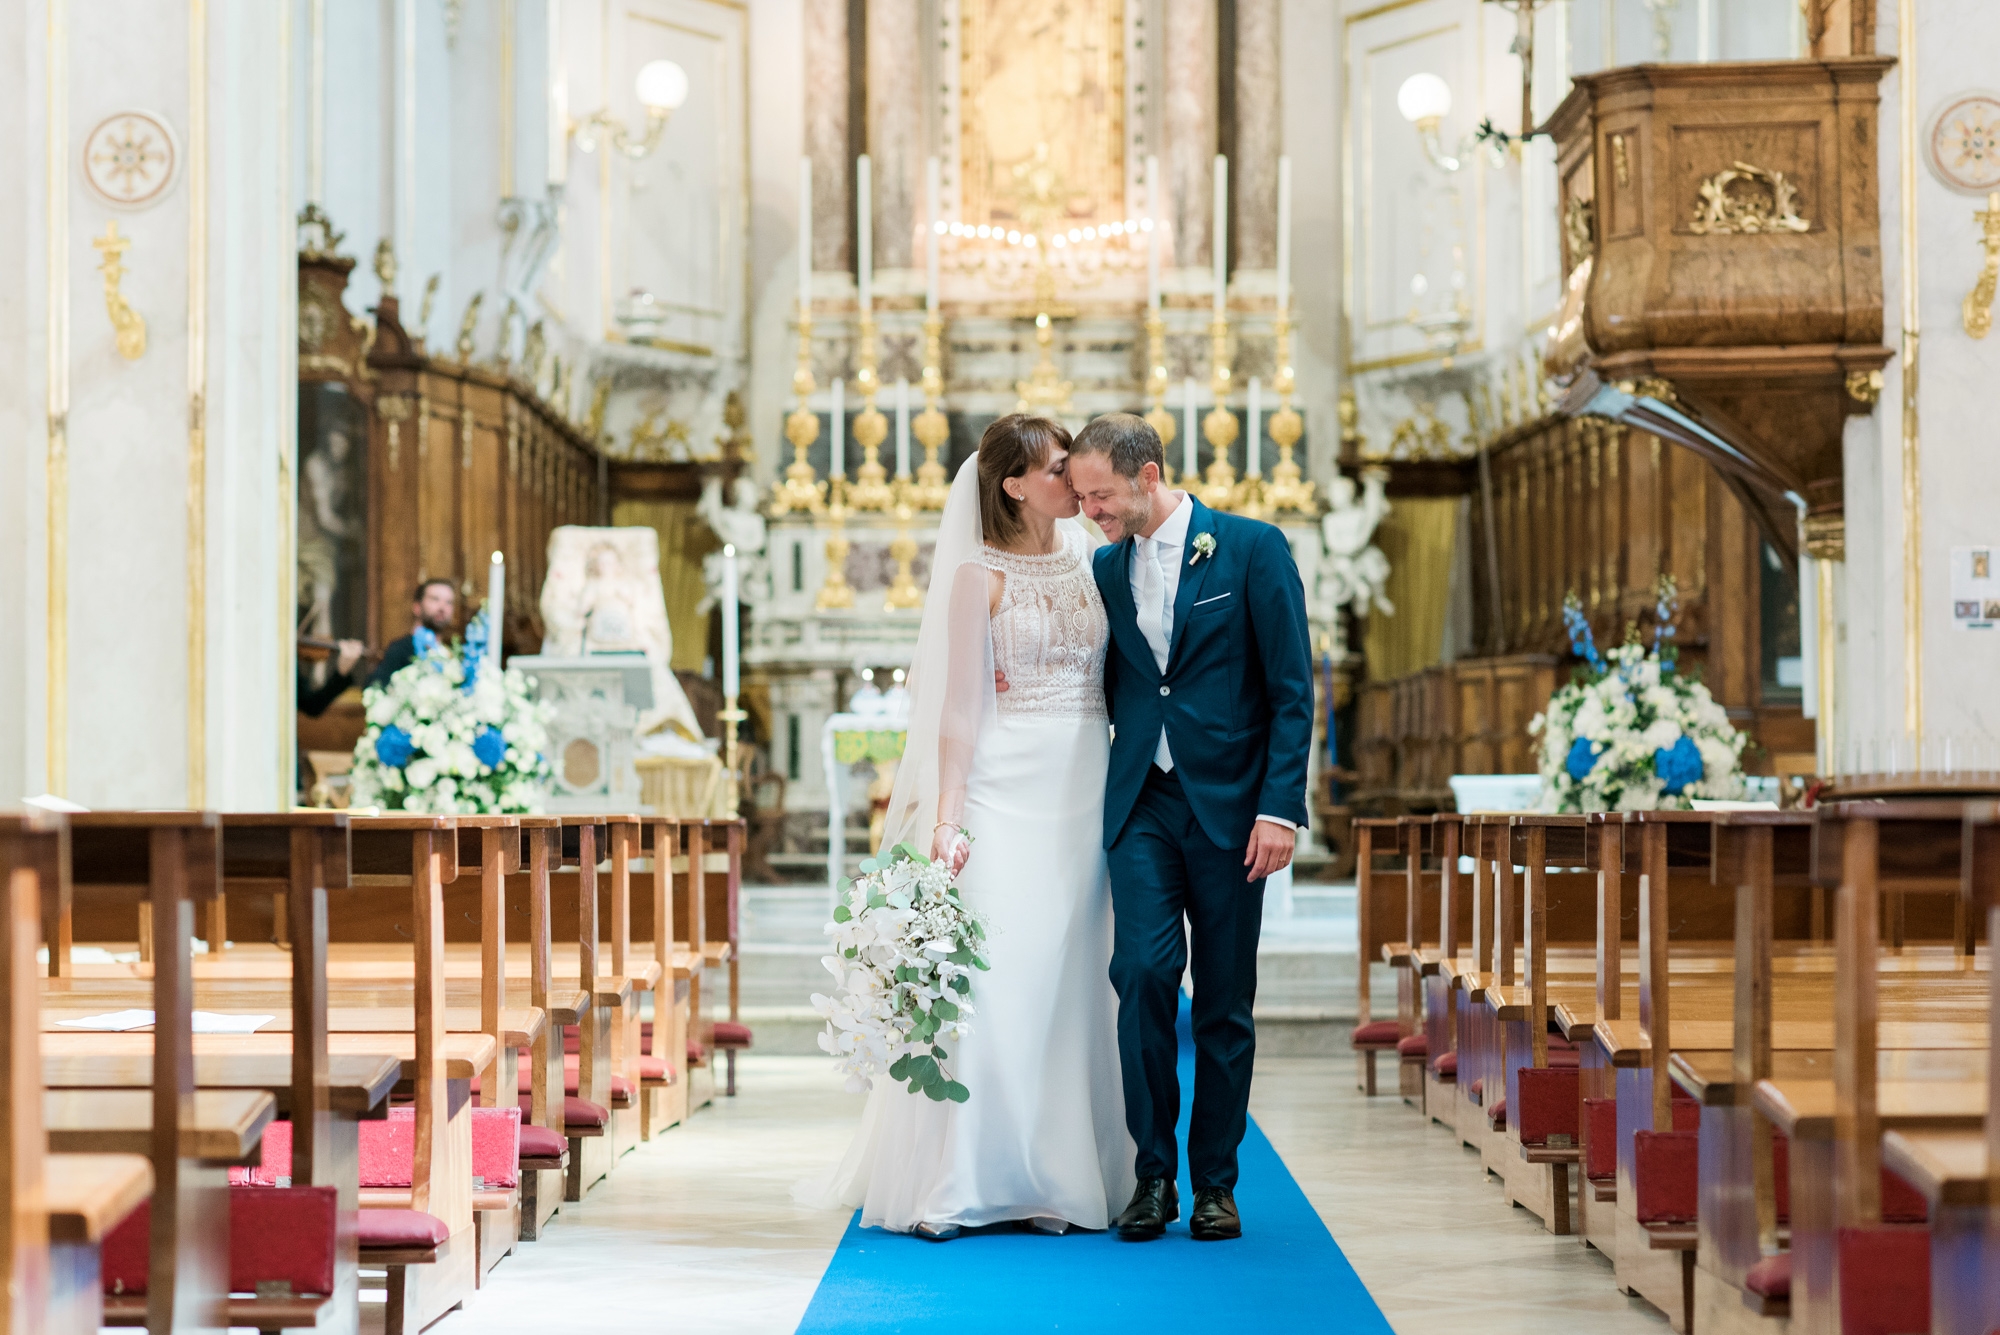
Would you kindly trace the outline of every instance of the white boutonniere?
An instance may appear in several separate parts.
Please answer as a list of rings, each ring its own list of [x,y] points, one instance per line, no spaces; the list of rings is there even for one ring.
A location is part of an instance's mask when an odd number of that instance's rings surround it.
[[[1193,551],[1188,564],[1192,567],[1205,557],[1213,557],[1217,547],[1216,539],[1211,532],[1202,532],[1193,539],[1192,545]]]

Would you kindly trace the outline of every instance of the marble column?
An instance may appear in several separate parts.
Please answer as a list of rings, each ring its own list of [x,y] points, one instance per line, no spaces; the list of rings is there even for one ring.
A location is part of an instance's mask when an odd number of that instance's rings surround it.
[[[813,168],[813,263],[815,270],[845,270],[851,266],[850,232],[852,207],[849,141],[849,33],[847,0],[804,0],[805,101],[805,143]]]
[[[1213,158],[1217,150],[1218,38],[1216,0],[1165,0],[1163,125],[1174,265],[1183,268],[1206,265],[1210,258]]]
[[[872,161],[875,265],[878,270],[909,268],[913,262],[913,240],[923,186],[924,136],[922,34],[922,0],[868,0],[866,41],[867,63],[867,140]]]
[[[1235,142],[1230,167],[1237,269],[1273,269],[1276,262],[1278,158],[1282,152],[1280,50],[1280,0],[1236,0],[1235,99]]]

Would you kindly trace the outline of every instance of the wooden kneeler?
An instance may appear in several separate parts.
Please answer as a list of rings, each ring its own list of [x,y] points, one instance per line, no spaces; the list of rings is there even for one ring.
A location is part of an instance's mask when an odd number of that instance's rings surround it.
[[[1357,922],[1358,932],[1357,1023],[1350,1035],[1351,1045],[1357,1056],[1357,1083],[1367,1097],[1376,1096],[1378,1086],[1377,1057],[1383,1052],[1394,1053],[1402,1035],[1398,1021],[1373,1019],[1371,965],[1403,929],[1406,885],[1395,876],[1379,874],[1374,859],[1397,855],[1400,821],[1394,818],[1365,818],[1355,821],[1357,848]]]

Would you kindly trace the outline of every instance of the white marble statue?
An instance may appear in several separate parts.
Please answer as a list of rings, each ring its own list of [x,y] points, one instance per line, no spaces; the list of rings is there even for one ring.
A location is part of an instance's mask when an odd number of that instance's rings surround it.
[[[1320,564],[1314,596],[1316,618],[1339,624],[1341,611],[1350,609],[1363,618],[1373,609],[1393,616],[1395,608],[1385,595],[1390,568],[1386,556],[1370,540],[1390,506],[1384,493],[1385,473],[1375,468],[1364,473],[1361,494],[1357,500],[1354,479],[1336,472],[1327,491],[1330,507],[1321,524],[1326,553]]]
[[[643,741],[651,733],[677,733],[692,741],[703,735],[693,710],[671,669],[672,640],[659,573],[657,532],[653,528],[561,526],[550,533],[547,571],[540,602],[544,625],[543,656],[577,658],[599,653],[642,652],[650,672],[653,699],[651,707],[641,712],[635,729]]]
[[[696,511],[722,543],[734,545],[738,555],[739,603],[753,608],[769,604],[773,593],[766,520],[758,508],[758,491],[748,477],[739,477],[734,484],[734,504],[724,504],[721,477],[708,476]],[[697,610],[705,615],[718,599],[724,576],[722,551],[718,550],[704,557],[704,578],[707,592]]]

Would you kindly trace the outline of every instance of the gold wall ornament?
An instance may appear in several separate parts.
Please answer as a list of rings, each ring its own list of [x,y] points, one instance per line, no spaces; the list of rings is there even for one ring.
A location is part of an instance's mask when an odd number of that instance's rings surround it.
[[[1849,397],[1860,403],[1871,404],[1879,402],[1884,383],[1882,370],[1863,371],[1855,370],[1848,373],[1845,380],[1845,386]]]
[[[495,359],[496,363],[503,372],[510,368],[511,362],[509,354],[511,343],[511,331],[515,320],[521,314],[516,298],[509,295],[498,325],[498,340]]]
[[[318,260],[334,257],[345,235],[334,228],[326,214],[317,202],[308,202],[297,216],[298,244],[301,260]]]
[[[484,295],[482,291],[474,294],[462,318],[455,347],[458,360],[461,365],[469,365],[474,351],[473,333],[476,327]],[[394,280],[385,280],[385,288]],[[390,268],[393,275],[393,260]]]
[[[441,283],[441,273],[435,273],[427,280],[421,302],[416,335],[421,339],[426,337],[435,302]]]
[[[1697,234],[1764,234],[1778,232],[1805,233],[1812,225],[1797,212],[1798,191],[1782,174],[1739,161],[1703,181],[1699,189],[1700,200],[1695,207],[1689,229]]]
[[[1614,177],[1617,185],[1622,188],[1628,188],[1631,183],[1630,154],[1627,137],[1623,134],[1614,134],[1609,137],[1612,153]]]
[[[1989,192],[1987,209],[1975,213],[1975,218],[1982,226],[1983,232],[1980,243],[1985,251],[1980,277],[1962,304],[1962,319],[1965,330],[1973,339],[1984,339],[1991,331],[1993,323],[1992,307],[2000,280],[2000,191]]]
[[[107,312],[114,328],[117,351],[128,360],[135,360],[144,355],[147,344],[146,322],[127,302],[121,293],[121,283],[125,270],[121,259],[131,243],[130,238],[120,237],[115,220],[108,223],[103,237],[93,239],[92,245],[104,256],[99,268],[103,276]]]
[[[1803,539],[1808,555],[1820,561],[1845,561],[1844,513],[1838,512],[1808,513],[1803,522]]]
[[[373,270],[386,294],[393,292],[398,270],[396,255],[392,238],[385,235],[379,241],[373,257]]]
[[[818,481],[808,457],[809,448],[817,440],[820,429],[818,415],[809,407],[809,399],[816,386],[811,366],[811,312],[803,307],[798,316],[798,350],[792,388],[799,402],[786,419],[784,434],[794,448],[794,462],[787,467],[783,478],[774,483],[768,514],[778,517],[791,513],[821,513],[828,484]]]

